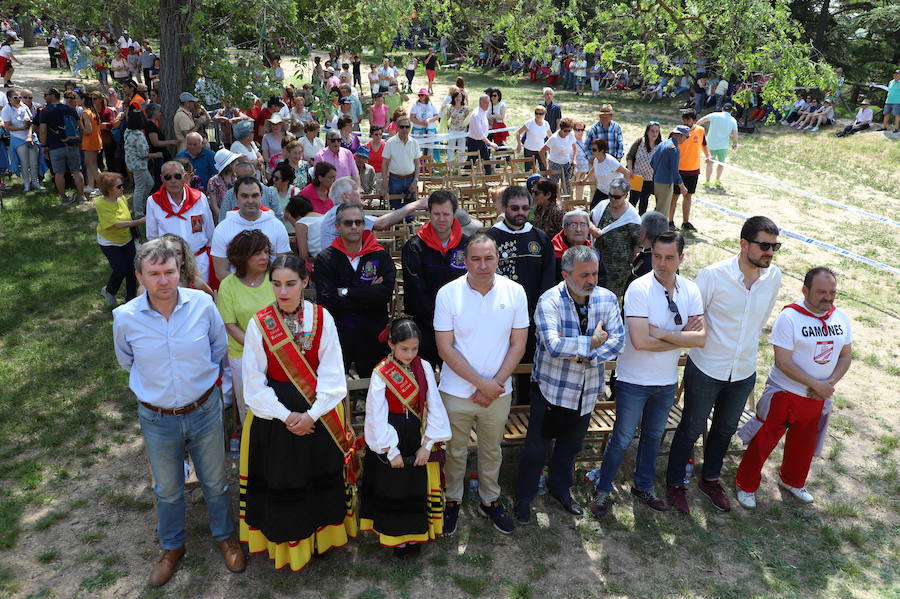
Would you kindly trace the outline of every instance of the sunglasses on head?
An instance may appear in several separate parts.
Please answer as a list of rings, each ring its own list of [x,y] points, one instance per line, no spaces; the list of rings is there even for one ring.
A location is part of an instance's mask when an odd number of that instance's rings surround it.
[[[167,181],[169,181],[173,179],[173,178],[177,180],[182,180],[184,174],[180,173],[175,173],[173,174],[168,174],[162,175],[163,179]]]
[[[363,219],[347,219],[341,221],[341,224],[348,227],[353,226],[361,226],[365,223]]]
[[[761,242],[754,240],[748,240],[749,243],[757,244],[762,251],[769,251],[770,249],[775,252],[779,251],[782,246],[782,243],[778,242],[773,243],[769,242]]]
[[[669,311],[675,315],[674,320],[674,324],[679,327],[683,322],[677,306],[673,300],[670,297],[667,290],[664,290],[665,296],[668,303],[668,307]]]

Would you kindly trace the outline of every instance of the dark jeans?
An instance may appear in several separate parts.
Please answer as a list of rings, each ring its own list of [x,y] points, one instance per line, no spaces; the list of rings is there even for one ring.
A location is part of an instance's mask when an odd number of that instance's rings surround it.
[[[536,170],[545,171],[547,168],[539,151],[535,151],[524,149],[524,158],[534,158],[534,163],[537,168],[533,169]]]
[[[136,251],[134,240],[130,240],[125,246],[100,246],[110,265],[112,271],[105,288],[112,296],[117,294],[124,279],[126,286],[126,302],[136,297],[137,283],[134,267],[134,262]]]
[[[653,191],[653,185],[652,181],[644,180],[642,189],[638,191],[631,189],[629,200],[632,205],[636,207],[640,215],[642,215],[647,211],[649,199]]]
[[[609,196],[598,188],[596,188],[592,197],[590,204],[590,209],[592,209],[603,200],[608,199]]]
[[[755,373],[745,379],[734,381],[722,381],[709,377],[693,364],[689,357],[684,370],[684,404],[682,417],[672,440],[666,478],[668,485],[682,485],[688,460],[692,455],[694,445],[705,429],[709,414],[713,411],[713,421],[704,448],[702,477],[707,480],[719,479],[725,454],[736,430],[747,399],[754,388],[756,377]]]
[[[144,83],[147,86],[148,90],[151,88],[151,68],[143,68],[142,71]]]
[[[543,421],[547,410],[545,398],[536,382],[530,385],[531,408],[525,444],[521,457],[516,488],[516,503],[530,504],[537,494],[539,481],[551,440],[544,437],[541,433]],[[567,427],[554,442],[548,485],[549,492],[555,497],[566,499],[570,498],[570,488],[573,484],[573,476],[574,462],[587,431],[591,412],[571,421],[571,426]]]
[[[391,209],[398,209],[403,205],[412,201],[412,195],[408,190],[410,186],[415,178],[415,174],[406,177],[402,177],[397,175],[389,174],[388,187],[388,195],[395,195],[403,194],[405,198],[401,201],[395,200],[390,200]]]
[[[50,64],[50,68],[58,68],[58,60],[60,53],[59,49],[53,48],[48,47],[48,51]]]
[[[477,140],[466,137],[465,141],[466,145],[466,152],[471,152],[478,151],[480,154],[480,158],[485,161],[490,160],[490,156],[491,154],[490,149],[485,140]],[[484,167],[485,174],[489,175],[492,174],[492,167],[488,165]],[[469,159],[473,162],[475,160]]]
[[[865,130],[871,128],[869,123],[858,125],[854,125],[852,124],[845,127],[838,135],[843,137],[854,134],[860,131]]]

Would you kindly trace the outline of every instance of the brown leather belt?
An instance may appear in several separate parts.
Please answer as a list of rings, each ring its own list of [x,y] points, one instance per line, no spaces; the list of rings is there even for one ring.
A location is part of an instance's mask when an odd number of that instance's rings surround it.
[[[140,404],[149,409],[160,414],[173,415],[185,415],[192,412],[204,404],[208,399],[215,388],[215,383],[198,399],[191,403],[181,407],[173,409],[164,409],[145,402],[139,401]]]

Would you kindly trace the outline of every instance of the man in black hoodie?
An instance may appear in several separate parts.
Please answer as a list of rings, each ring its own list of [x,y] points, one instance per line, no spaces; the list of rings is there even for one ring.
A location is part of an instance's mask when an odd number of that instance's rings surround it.
[[[439,289],[447,283],[466,273],[465,258],[465,248],[469,238],[462,231],[461,225],[455,217],[459,202],[451,191],[439,190],[432,193],[428,199],[429,221],[403,247],[402,260],[404,291],[404,309],[414,320],[422,332],[418,354],[432,364],[441,364],[435,343],[433,322],[436,296]]]
[[[388,347],[377,339],[388,320],[388,304],[392,295],[396,278],[396,269],[390,255],[377,241],[371,231],[366,230],[363,209],[359,206],[344,203],[337,207],[335,222],[339,237],[317,255],[314,272],[318,302],[330,312],[335,321],[343,354],[345,369],[353,362],[360,377],[368,377],[377,363],[388,354]]]

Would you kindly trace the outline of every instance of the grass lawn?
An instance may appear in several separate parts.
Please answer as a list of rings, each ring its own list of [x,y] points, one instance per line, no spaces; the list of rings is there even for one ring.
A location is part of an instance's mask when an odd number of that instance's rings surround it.
[[[93,205],[60,208],[51,192],[22,194],[18,185],[6,194],[0,227],[0,467],[0,597],[146,597],[183,596],[317,597],[370,599],[401,597],[753,597],[899,597],[900,529],[900,417],[896,399],[900,390],[900,316],[896,307],[900,278],[788,239],[775,259],[785,275],[779,306],[799,298],[801,276],[811,265],[828,264],[839,272],[839,304],[853,319],[855,363],[837,391],[836,408],[824,456],[814,462],[809,487],[817,502],[802,507],[774,487],[780,449],[767,466],[756,512],[716,513],[691,489],[692,516],[653,513],[630,500],[627,476],[620,474],[615,506],[607,520],[572,519],[545,499],[536,500],[534,522],[505,537],[492,529],[467,499],[457,535],[426,547],[418,562],[399,563],[366,536],[296,574],[275,571],[263,555],[252,558],[244,575],[227,574],[208,536],[208,520],[199,491],[189,492],[188,553],[183,568],[163,591],[144,587],[157,550],[148,470],[126,374],[116,364],[112,349],[110,311],[98,293],[109,269],[95,242]],[[802,133],[775,126],[745,137],[732,157],[735,164],[817,194],[900,220],[900,144],[872,132],[837,141],[826,133]],[[700,193],[700,197],[746,214],[766,213],[782,226],[897,267],[898,238],[896,229],[726,171],[724,193]],[[600,103],[612,102],[629,145],[651,118],[671,127],[679,120],[674,103],[639,104],[631,93],[578,98],[565,91],[557,96],[565,114],[593,124]],[[701,267],[735,253],[740,221],[696,205],[691,220],[700,231],[691,238],[682,272],[692,278]],[[540,88],[524,81],[514,86],[486,74],[464,73],[471,92],[500,84],[510,111],[507,123],[522,124],[540,98]],[[518,454],[509,452],[502,472],[509,507]],[[760,339],[759,393],[773,355],[765,336]],[[458,72],[440,71],[436,87],[438,103]],[[727,457],[724,480],[731,486],[738,459]],[[574,492],[584,506],[589,500],[589,487],[579,483]]]

